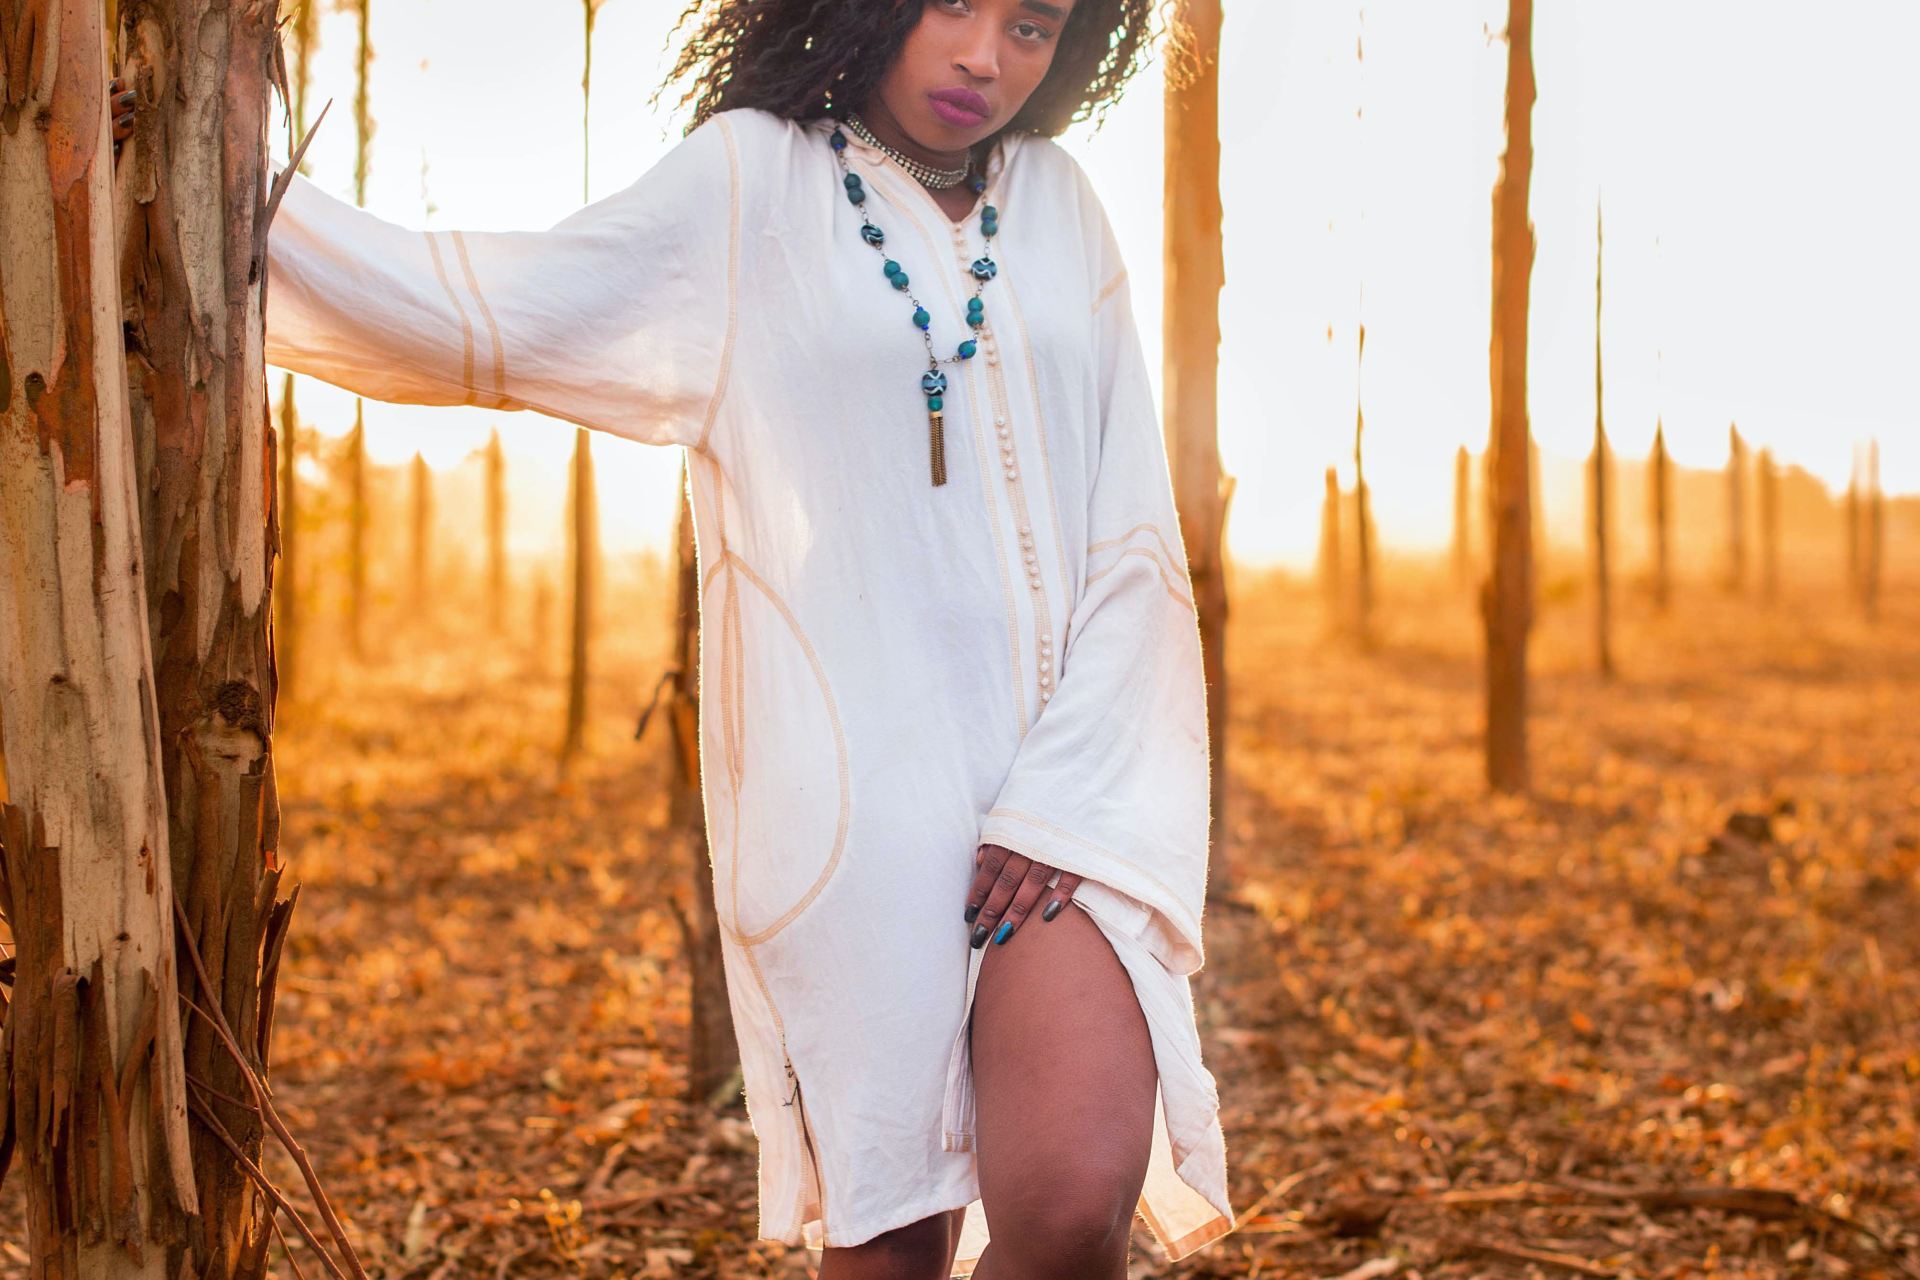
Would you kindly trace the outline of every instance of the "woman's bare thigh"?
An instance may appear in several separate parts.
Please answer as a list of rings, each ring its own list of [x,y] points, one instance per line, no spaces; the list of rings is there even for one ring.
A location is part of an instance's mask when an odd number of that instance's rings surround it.
[[[1091,1231],[1112,1214],[1123,1233],[1130,1224],[1148,1163],[1158,1080],[1149,1030],[1129,976],[1094,919],[1075,903],[1049,923],[1033,915],[1002,945],[989,942],[978,980],[971,1033],[977,1128],[976,1150],[984,1209],[994,1237],[987,1256],[1032,1232]]]

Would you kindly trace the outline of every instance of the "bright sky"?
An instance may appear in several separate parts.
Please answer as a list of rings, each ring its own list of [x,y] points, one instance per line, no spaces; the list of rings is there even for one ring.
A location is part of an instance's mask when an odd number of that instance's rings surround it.
[[[1530,409],[1545,453],[1582,456],[1592,435],[1595,202],[1604,202],[1606,414],[1617,452],[1643,457],[1658,413],[1682,465],[1720,466],[1731,421],[1752,441],[1844,488],[1854,442],[1877,434],[1889,493],[1920,493],[1920,171],[1901,159],[1920,111],[1920,82],[1908,65],[1920,41],[1920,6],[1838,0],[1818,10],[1747,0],[1563,0],[1537,5]],[[1501,144],[1505,0],[1225,0],[1222,131],[1227,285],[1222,297],[1221,436],[1225,467],[1240,478],[1229,529],[1233,553],[1247,562],[1310,562],[1326,465],[1351,482],[1356,317],[1368,324],[1363,385],[1377,521],[1384,540],[1407,548],[1442,546],[1450,525],[1453,451],[1486,442],[1491,193]],[[405,225],[495,229],[547,227],[583,203],[580,6],[548,0],[537,23],[514,0],[373,0],[371,209]],[[512,458],[517,546],[544,547],[557,537],[571,425],[527,414],[366,404],[374,458],[452,465],[500,425]],[[679,0],[605,0],[595,28],[591,198],[625,187],[679,138],[682,125],[647,110]],[[1161,298],[1161,82],[1157,66],[1137,81],[1097,135],[1080,126],[1063,140],[1085,163],[1120,232],[1157,387]],[[677,453],[601,436],[595,439],[607,550],[663,544],[676,512]],[[309,152],[316,182],[352,198],[354,17],[325,13],[309,114],[334,106]],[[301,378],[302,415],[332,433],[351,427],[352,396]]]

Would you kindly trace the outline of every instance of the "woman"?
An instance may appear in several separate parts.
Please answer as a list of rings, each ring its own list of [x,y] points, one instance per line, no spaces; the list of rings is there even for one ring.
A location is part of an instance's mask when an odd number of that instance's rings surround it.
[[[1187,976],[1200,967],[1209,810],[1206,709],[1197,624],[1162,443],[1116,240],[1083,171],[1050,136],[1113,98],[1148,47],[1149,0],[729,0],[703,18],[674,75],[694,72],[695,127],[640,180],[540,233],[412,232],[294,179],[269,236],[267,360],[385,401],[533,409],[599,430],[688,450],[701,586],[701,759],[714,888],[750,1117],[761,1144],[759,1236],[824,1249],[822,1277],[1123,1277],[1134,1209],[1175,1259],[1231,1230],[1217,1092],[1200,1054]]]

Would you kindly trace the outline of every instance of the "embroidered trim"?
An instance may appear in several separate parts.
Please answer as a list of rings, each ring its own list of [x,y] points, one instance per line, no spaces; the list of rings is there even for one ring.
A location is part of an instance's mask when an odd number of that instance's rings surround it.
[[[472,324],[446,271],[442,254],[434,231],[429,230],[421,233],[425,238],[435,272],[461,324],[463,341],[463,365],[461,386],[466,393],[464,404],[476,404],[473,386],[475,365],[475,342]]]
[[[1101,287],[1097,293],[1091,309],[1095,314],[1103,307],[1106,302],[1128,279],[1128,273],[1126,267],[1121,267],[1110,280]]]
[[[1122,552],[1113,565],[1088,575],[1085,585],[1089,585],[1115,571],[1123,559],[1132,556],[1144,557],[1153,564],[1169,596],[1189,610],[1195,609],[1193,600],[1189,596],[1181,594],[1158,557],[1150,549],[1134,547]]]
[[[731,123],[723,114],[714,118],[726,144],[730,178],[730,211],[728,265],[728,316],[716,383],[700,433],[692,446],[697,451],[705,451],[730,381],[731,360],[737,328],[738,306],[738,276],[742,214],[741,180],[738,150]]]
[[[481,290],[466,247],[465,237],[461,231],[455,230],[450,233],[469,288],[489,331],[492,352],[494,393],[498,401],[494,408],[505,408],[509,402],[505,392],[505,367],[503,345],[499,328]],[[473,376],[470,367],[467,375],[470,386]]]

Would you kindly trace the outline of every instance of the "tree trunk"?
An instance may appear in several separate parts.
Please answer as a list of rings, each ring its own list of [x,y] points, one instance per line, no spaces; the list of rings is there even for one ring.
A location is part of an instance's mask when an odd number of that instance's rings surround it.
[[[1854,448],[1847,492],[1845,500],[1847,593],[1850,600],[1864,607],[1864,586],[1865,580],[1862,529],[1864,511],[1861,496],[1862,452],[1857,441]]]
[[[279,814],[272,742],[277,680],[270,622],[274,554],[280,527],[263,356],[270,89],[285,88],[273,5],[203,0],[120,0],[123,46],[139,66],[141,99],[156,107],[123,176],[133,200],[126,223],[127,259],[140,265],[126,284],[134,433],[146,464],[148,601],[175,890],[215,991],[201,990],[190,972],[181,987],[202,1009],[221,1007],[259,1075],[267,1075],[275,978],[293,899],[280,899]],[[202,1213],[170,1261],[169,1275],[256,1277],[265,1274],[271,1206],[222,1142],[196,1125],[193,1155]],[[186,1023],[185,1071],[207,1091],[200,1098],[250,1160],[259,1160],[264,1130],[255,1108],[222,1100],[249,1096],[243,1076],[212,1027],[198,1017]],[[179,174],[207,175],[204,182],[175,182]]]
[[[489,618],[493,637],[497,640],[504,638],[507,630],[508,599],[506,538],[507,534],[506,473],[503,447],[499,432],[496,427],[491,433],[486,453],[486,516],[488,547]]]
[[[1865,535],[1864,576],[1862,599],[1868,621],[1877,621],[1883,580],[1885,528],[1885,501],[1881,482],[1878,438],[1869,441],[1868,464],[1867,526]]]
[[[1535,88],[1531,46],[1531,0],[1509,0],[1505,122],[1506,144],[1493,197],[1493,330],[1490,344],[1491,420],[1490,443],[1495,456],[1491,517],[1495,549],[1489,577],[1483,588],[1482,608],[1486,639],[1486,775],[1490,786],[1503,791],[1523,791],[1530,781],[1527,742],[1527,650],[1534,594],[1530,486],[1530,434],[1526,404],[1529,279],[1536,246],[1527,208],[1532,160],[1531,117]]]
[[[1325,473],[1318,565],[1318,572],[1325,612],[1323,632],[1328,638],[1343,633],[1346,623],[1345,596],[1343,573],[1341,509],[1343,498],[1339,485],[1336,467],[1328,466]]]
[[[1736,426],[1729,426],[1729,457],[1727,466],[1728,510],[1726,589],[1737,593],[1745,589],[1747,570],[1745,471],[1746,448]]]
[[[411,526],[410,569],[411,586],[410,609],[414,623],[430,621],[432,610],[431,538],[432,528],[431,472],[422,454],[416,451],[411,464]]]
[[[572,582],[571,638],[565,735],[561,752],[562,768],[571,764],[583,749],[587,714],[590,659],[590,637],[594,596],[594,566],[596,515],[595,491],[590,434],[585,428],[576,428],[571,488],[572,492],[571,550]]]
[[[1357,332],[1356,371],[1356,417],[1354,437],[1354,457],[1356,480],[1354,496],[1355,562],[1354,635],[1361,649],[1371,649],[1373,645],[1372,615],[1374,594],[1370,499],[1364,468],[1364,410],[1362,400],[1362,381],[1358,371],[1364,360],[1365,325],[1360,323]]]
[[[301,615],[298,566],[300,537],[298,465],[300,434],[293,373],[286,374],[283,382],[280,430],[274,447],[280,460],[279,491],[279,565],[276,575],[274,640],[279,700],[290,700],[298,696],[297,687]],[[293,91],[290,111],[296,139],[306,136],[311,60],[317,27],[312,0],[293,0]],[[309,169],[304,158],[299,169],[304,173]]]
[[[109,68],[103,8],[96,0],[0,0],[0,315],[0,903],[15,948],[4,1035],[6,1090],[0,1174],[20,1156],[30,1276],[36,1280],[88,1276],[173,1278],[169,1255],[200,1208],[190,1147],[174,953],[173,880],[146,600],[136,461],[128,404],[112,199],[112,150],[105,106]]]
[[[1224,480],[1218,452],[1217,401],[1219,294],[1225,282],[1219,173],[1218,58],[1222,20],[1220,0],[1179,0],[1175,17],[1182,33],[1179,66],[1170,68],[1165,95],[1163,388],[1171,472],[1201,633],[1208,698],[1211,810],[1208,898],[1224,898],[1232,888],[1227,865],[1225,775],[1226,729],[1229,705],[1225,645],[1229,608],[1225,571],[1225,523],[1231,485]]]
[[[1473,564],[1471,545],[1471,453],[1464,444],[1457,448],[1455,461],[1452,539],[1452,568],[1456,586],[1465,586],[1471,579]]]
[[[350,595],[349,643],[355,659],[366,657],[367,585],[367,546],[370,518],[368,491],[368,466],[363,399],[355,396],[355,423],[349,445],[349,553]],[[356,207],[365,208],[370,164],[370,145],[375,126],[370,113],[370,64],[374,56],[370,40],[370,0],[357,0],[356,89],[354,103],[356,134],[354,177]]]
[[[739,1053],[725,978],[722,934],[715,902],[715,881],[706,836],[699,759],[698,685],[700,633],[697,549],[684,459],[680,511],[676,533],[676,590],[674,624],[674,664],[667,698],[676,770],[670,795],[669,824],[688,853],[692,910],[688,914],[685,942],[690,972],[690,1032],[687,1101],[697,1107],[721,1105],[717,1094],[732,1081],[739,1066]]]
[[[1758,456],[1757,473],[1764,598],[1769,604],[1777,602],[1779,595],[1779,483],[1778,470],[1770,448],[1763,448]]]
[[[1671,600],[1671,558],[1670,554],[1671,500],[1671,464],[1665,441],[1663,424],[1657,422],[1650,468],[1650,508],[1654,553],[1654,601],[1657,611],[1666,612]]]
[[[1608,519],[1608,443],[1604,417],[1604,386],[1602,352],[1603,233],[1600,213],[1597,207],[1596,216],[1595,430],[1591,475],[1592,510],[1596,597],[1596,655],[1599,672],[1609,678],[1615,671],[1611,643],[1610,529]]]

